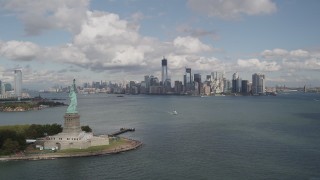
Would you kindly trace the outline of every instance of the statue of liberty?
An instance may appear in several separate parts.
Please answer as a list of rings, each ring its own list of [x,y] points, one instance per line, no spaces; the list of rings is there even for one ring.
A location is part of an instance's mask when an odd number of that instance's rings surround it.
[[[69,95],[70,99],[70,103],[67,109],[67,112],[65,113],[77,113],[77,99],[75,91],[76,86],[75,84],[75,80],[74,78],[72,86],[70,87],[70,91]]]

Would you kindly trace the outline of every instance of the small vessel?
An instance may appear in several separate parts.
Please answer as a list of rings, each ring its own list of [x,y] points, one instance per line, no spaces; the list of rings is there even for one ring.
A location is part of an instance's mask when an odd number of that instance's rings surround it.
[[[175,109],[172,113],[173,115],[177,115],[178,114],[176,110]]]

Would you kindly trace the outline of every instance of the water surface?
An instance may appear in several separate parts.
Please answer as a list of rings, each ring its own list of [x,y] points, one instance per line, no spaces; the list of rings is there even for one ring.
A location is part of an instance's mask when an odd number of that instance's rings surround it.
[[[283,94],[278,96],[250,97],[208,97],[204,98],[183,96],[141,96],[126,95],[118,98],[114,95],[100,94],[96,95],[78,95],[78,108],[82,125],[89,125],[97,134],[114,132],[123,127],[136,128],[135,132],[121,135],[142,141],[144,145],[139,149],[121,154],[96,157],[33,161],[0,162],[0,179],[54,179],[212,179],[320,179],[320,107],[319,94]],[[0,125],[41,123],[39,124],[56,123],[63,124],[63,116],[67,107],[57,107],[38,111],[8,113],[0,112]],[[172,110],[177,110],[178,115],[171,115]]]

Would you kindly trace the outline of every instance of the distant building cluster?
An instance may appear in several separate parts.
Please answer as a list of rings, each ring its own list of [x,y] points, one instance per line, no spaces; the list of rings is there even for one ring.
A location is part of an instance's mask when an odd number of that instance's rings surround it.
[[[256,73],[252,75],[252,83],[247,80],[243,80],[239,77],[238,73],[234,73],[231,81],[225,78],[224,72],[213,72],[205,77],[203,81],[201,74],[196,73],[192,74],[192,68],[185,68],[185,73],[183,77],[183,82],[179,81],[174,81],[173,87],[167,73],[168,63],[167,59],[163,58],[161,62],[162,68],[161,81],[156,77],[152,75],[146,75],[141,83],[135,83],[134,81],[130,81],[129,86],[128,84],[124,90],[125,92],[131,94],[166,94],[189,95],[208,95],[206,96],[215,95],[233,94],[254,95],[263,95],[266,93],[265,80],[265,75]]]
[[[153,75],[145,75],[143,81],[139,82],[135,81],[128,81],[121,83],[115,83],[103,81],[97,81],[90,83],[85,83],[81,86],[76,87],[78,93],[83,94],[108,93],[113,94],[139,94],[162,95],[183,95],[206,96],[233,95],[263,95],[277,92],[292,91],[284,86],[277,86],[273,88],[267,88],[265,84],[266,79],[264,74],[258,73],[253,74],[251,81],[242,79],[237,72],[234,73],[231,80],[227,79],[224,72],[212,72],[204,76],[198,73],[192,73],[192,69],[186,66],[182,81],[175,80],[177,81],[172,82],[168,74],[168,61],[164,56],[161,62],[161,75],[160,79]],[[10,83],[0,81],[0,99],[19,99],[28,97],[28,94],[22,92],[22,73],[21,69],[16,69],[14,72],[14,86],[12,87]],[[57,87],[57,86],[45,91],[43,90],[39,92],[68,92],[70,87]],[[318,92],[318,88],[310,89],[309,87],[308,92]],[[307,92],[307,90],[306,85],[302,91]]]
[[[19,99],[24,98],[28,96],[27,94],[22,92],[22,73],[21,69],[17,69],[15,70],[14,71],[14,85],[13,89],[12,86],[10,83],[6,82],[4,82],[0,80],[0,99],[16,99],[21,100]]]
[[[265,80],[265,75],[263,74],[256,73],[252,75],[252,82],[240,78],[237,72],[233,74],[231,81],[226,78],[224,72],[213,72],[204,78],[198,73],[192,74],[192,68],[185,68],[185,72],[183,76],[183,81],[175,81],[172,83],[168,75],[168,60],[164,57],[161,61],[161,79],[152,75],[145,75],[142,82],[131,81],[127,83],[117,84],[102,82],[84,83],[83,87],[78,87],[80,93],[97,93],[140,94],[151,94],[168,95],[172,94],[179,95],[204,95],[208,96],[215,95],[236,94],[249,95],[263,95],[266,93]]]

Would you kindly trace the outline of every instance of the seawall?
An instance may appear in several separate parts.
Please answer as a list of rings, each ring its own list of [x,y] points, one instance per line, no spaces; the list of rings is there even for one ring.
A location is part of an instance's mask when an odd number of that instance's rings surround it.
[[[79,157],[98,156],[104,155],[115,154],[132,150],[139,148],[142,144],[140,141],[124,138],[129,142],[124,145],[120,145],[115,147],[111,149],[108,149],[95,152],[91,152],[71,153],[58,153],[60,152],[54,153],[49,153],[30,155],[18,155],[4,156],[0,157],[0,161],[8,161],[27,160],[44,160],[49,159],[66,158]]]

